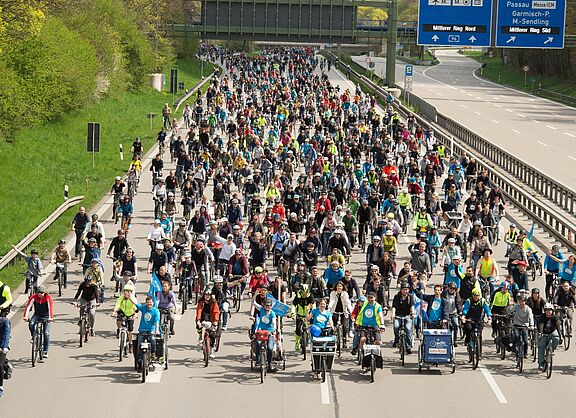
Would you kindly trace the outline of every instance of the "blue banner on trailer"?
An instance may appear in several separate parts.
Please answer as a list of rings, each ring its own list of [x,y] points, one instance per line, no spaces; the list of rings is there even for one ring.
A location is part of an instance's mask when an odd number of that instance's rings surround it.
[[[490,46],[492,19],[492,0],[419,0],[417,45],[440,46],[475,46],[486,47]]]
[[[452,361],[452,354],[451,337],[450,330],[446,329],[423,329],[424,347],[424,362],[429,363],[448,363]]]
[[[563,48],[564,44],[566,5],[566,0],[520,0],[516,1],[506,0],[499,0],[496,24],[496,40],[495,45],[499,47],[518,48]]]

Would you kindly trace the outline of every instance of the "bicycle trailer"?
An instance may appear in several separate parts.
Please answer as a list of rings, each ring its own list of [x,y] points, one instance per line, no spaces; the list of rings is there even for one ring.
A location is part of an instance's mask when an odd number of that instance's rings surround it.
[[[365,368],[370,368],[371,362],[371,357],[374,356],[375,360],[376,367],[383,369],[383,360],[381,354],[381,350],[380,345],[374,344],[366,344],[363,346],[362,367]]]
[[[430,365],[447,364],[451,365],[452,373],[455,371],[455,359],[452,344],[451,333],[449,329],[425,329],[423,332],[423,339],[420,346],[419,353],[419,372],[425,364]]]
[[[314,337],[311,344],[312,350],[312,368],[313,372],[317,373],[321,372],[321,361],[322,357],[326,357],[326,371],[331,371],[333,363],[336,350],[336,340],[334,336],[325,336],[323,337]]]

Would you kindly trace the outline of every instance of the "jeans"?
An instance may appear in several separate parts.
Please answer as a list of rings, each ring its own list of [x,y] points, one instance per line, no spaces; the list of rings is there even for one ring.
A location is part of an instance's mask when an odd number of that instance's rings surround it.
[[[332,233],[333,232],[329,231],[327,232],[323,232],[322,235],[322,256],[325,257],[327,256],[328,244],[330,237]]]
[[[559,335],[557,331],[555,331],[551,334],[543,334],[540,338],[538,342],[538,363],[539,367],[543,367],[545,362],[545,349],[549,338],[552,338],[552,347],[554,352],[559,344]]]
[[[81,255],[82,245],[82,237],[83,229],[75,229],[75,234],[76,238],[75,245],[75,250],[74,257],[79,256]]]
[[[48,322],[49,316],[43,316],[41,317],[37,315],[33,315],[29,322],[29,329],[32,337],[34,333],[35,323],[43,321],[44,323],[44,351],[47,352],[49,351],[50,340],[51,322]]]
[[[406,347],[410,349],[412,348],[412,333],[413,321],[408,317],[402,317],[398,318],[394,318],[394,336],[395,334],[394,342],[398,343],[399,339],[399,330],[401,322],[404,322],[404,326],[406,333]]]
[[[223,302],[219,305],[220,311],[222,314],[222,327],[226,327],[227,325],[229,313],[229,303],[225,301],[226,302]]]
[[[143,341],[144,341],[145,337],[149,337],[150,344],[150,348],[148,352],[155,355],[156,351],[156,340],[155,336],[149,333],[139,333],[137,337],[137,341],[136,346],[134,349],[136,350],[136,356],[138,364],[141,360],[141,353],[140,346]]]
[[[272,357],[273,359],[274,342],[275,344],[274,336],[270,333],[267,343],[267,359],[268,367],[271,367]],[[256,351],[255,349],[256,359],[259,360],[260,358],[260,354],[262,347],[264,343],[260,341],[256,341]]]
[[[3,387],[4,373],[3,369],[6,359],[6,354],[1,348],[0,350],[0,387]]]
[[[515,346],[515,350],[518,344],[518,340],[521,338],[523,342],[524,346],[524,354],[528,353],[527,352],[528,346],[528,330],[526,327],[522,327],[514,326],[514,335],[516,343]]]
[[[459,319],[457,314],[451,314],[449,320],[449,324],[452,328],[453,338],[454,343],[457,341],[459,328]]]
[[[88,306],[88,315],[90,327],[92,330],[94,327],[95,320],[96,306],[96,300],[88,301],[84,300],[86,299],[81,298],[80,301],[80,305],[83,306]]]

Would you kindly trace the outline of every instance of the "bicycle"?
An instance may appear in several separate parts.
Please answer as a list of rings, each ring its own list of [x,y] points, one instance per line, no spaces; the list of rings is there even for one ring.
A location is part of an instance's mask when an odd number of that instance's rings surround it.
[[[359,226],[360,226],[359,230],[358,239],[360,247],[362,252],[365,252],[366,248],[366,238],[369,232],[369,223],[360,223]]]
[[[542,338],[547,337],[547,343],[545,349],[545,363],[544,368],[546,372],[546,379],[550,379],[552,373],[553,363],[554,352],[553,347],[553,339],[551,334],[542,334]]]
[[[521,374],[523,370],[525,352],[524,347],[524,341],[522,337],[523,331],[527,327],[515,325],[514,328],[518,330],[518,336],[516,340],[516,366]]]
[[[148,374],[152,366],[151,356],[150,352],[151,346],[151,339],[152,335],[148,332],[141,334],[143,337],[138,348],[140,355],[140,364],[136,363],[137,356],[135,356],[135,368],[140,372],[141,376],[141,382],[144,383]]]
[[[538,342],[541,336],[540,332],[539,332],[537,327],[533,327],[529,332],[530,346],[532,361],[533,362],[537,361]]]
[[[469,355],[469,362],[472,363],[473,370],[477,369],[481,357],[482,349],[481,331],[482,327],[481,322],[472,321],[473,326],[472,327],[470,338],[467,346],[467,350]]]
[[[348,319],[344,312],[334,312],[333,315],[336,318],[338,318],[335,328],[336,347],[336,351],[339,358],[341,355],[342,348],[345,348],[347,344],[347,336],[343,325],[343,321],[347,321]]]
[[[170,309],[160,309],[161,322],[160,320],[163,339],[163,347],[164,369],[168,369],[168,341],[170,337]]]
[[[91,332],[89,318],[89,305],[80,305],[80,318],[78,322],[79,328],[79,334],[80,336],[79,345],[82,349],[83,343],[88,342],[88,336]]]
[[[113,202],[113,208],[112,219],[114,220],[114,224],[117,224],[118,220],[118,211],[121,199],[122,199],[123,193],[114,193]]]
[[[547,293],[551,293],[546,295],[547,300],[554,300],[554,298],[560,285],[560,281],[557,273],[552,272],[550,273],[553,277],[551,286]]]
[[[231,297],[233,301],[232,305],[236,312],[239,312],[242,298],[241,289],[241,283],[247,281],[243,275],[231,275],[232,280],[228,284],[228,289],[230,292]]]
[[[569,308],[565,307],[556,307],[557,312],[562,312],[561,318],[561,333],[560,335],[566,352],[569,349],[571,341],[571,336],[572,329],[571,322],[567,314]]]
[[[118,313],[116,317],[121,323],[119,334],[119,361],[122,362],[123,358],[127,356],[129,349],[129,344],[128,319],[124,314]]]
[[[300,336],[300,347],[304,362],[306,360],[307,352],[307,345],[309,338],[308,329],[308,325],[307,321],[305,317],[297,316],[296,323],[297,330],[299,326]]]
[[[407,335],[405,325],[408,320],[412,320],[411,316],[397,316],[393,319],[400,321],[398,332],[398,345],[402,366],[406,365],[405,364],[405,358],[407,347]]]
[[[208,367],[210,356],[212,353],[212,344],[210,336],[210,332],[213,328],[212,323],[208,321],[201,322],[202,330],[202,343],[203,355],[204,367]]]
[[[259,365],[260,380],[262,384],[267,374],[267,368],[265,364],[267,365],[267,356],[268,358],[267,347],[268,341],[270,337],[270,333],[265,330],[258,330],[255,334],[256,343],[261,345],[259,352],[259,357],[257,360],[257,365]]]
[[[379,344],[376,343],[376,332],[380,332],[380,329],[375,327],[359,327],[358,332],[365,332],[366,340],[363,346],[362,350],[358,350],[357,364],[363,367],[363,369],[370,369],[370,382],[374,384],[375,378],[375,371],[377,366],[382,368],[381,351]],[[364,359],[370,355],[369,365],[366,365]]]
[[[185,278],[180,277],[179,282],[179,296],[181,300],[181,314],[183,315],[186,311],[189,298],[188,292],[189,292],[191,277],[189,276],[187,277],[183,277]]]
[[[537,272],[538,272],[539,276],[542,276],[543,272],[543,268],[542,263],[534,256],[538,253],[535,251],[532,252],[528,251],[527,254],[528,261],[528,265],[527,269],[531,277],[532,281],[535,281]]]
[[[496,353],[499,354],[501,359],[504,360],[506,356],[506,347],[504,343],[505,338],[510,336],[509,327],[507,324],[510,318],[510,315],[505,315],[493,314],[493,321],[495,321],[496,335],[494,340],[496,348]]]
[[[34,324],[31,342],[32,354],[31,358],[32,366],[34,368],[37,362],[42,362],[44,357],[44,333],[46,321],[41,320],[34,322]]]

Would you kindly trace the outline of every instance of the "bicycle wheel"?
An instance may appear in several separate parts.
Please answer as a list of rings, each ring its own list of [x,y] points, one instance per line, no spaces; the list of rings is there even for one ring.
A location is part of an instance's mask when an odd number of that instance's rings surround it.
[[[305,328],[306,327],[302,327],[301,345],[301,349],[303,357],[303,360],[306,360],[306,358],[307,352],[306,354],[307,348],[307,332]]]
[[[140,373],[141,371],[141,382],[145,384],[146,379],[148,364],[148,353],[149,352],[145,351],[140,355],[142,356],[141,361],[141,368]]]
[[[500,356],[502,360],[504,360],[506,356],[506,347],[502,344],[503,338],[503,332],[500,330],[498,334],[498,344],[500,348]]]
[[[168,344],[168,340],[167,336],[165,336],[163,346],[164,366],[164,370],[167,370],[168,368],[169,356]]]
[[[252,345],[251,344],[250,353],[250,368],[252,372],[254,369],[254,358],[255,354],[252,349]]]
[[[533,332],[531,336],[532,336],[531,343],[531,350],[532,362],[535,362],[537,359],[537,355],[538,345],[537,347],[538,336],[537,332]]]
[[[88,342],[88,338],[90,331],[89,322],[88,324],[88,320],[85,316],[84,321],[84,341],[85,343]]]
[[[322,356],[321,361],[321,380],[323,384],[326,380],[326,357],[324,356]]]
[[[563,321],[563,343],[564,347],[566,351],[569,349],[571,340],[571,328],[570,321],[566,316]]]
[[[61,277],[64,275],[60,272],[57,273],[58,292],[58,296],[62,296],[63,278]]]
[[[370,371],[370,379],[371,383],[374,383],[375,379],[375,371],[376,367],[375,362],[375,356],[373,355],[371,356]]]
[[[203,353],[204,367],[208,367],[209,361],[209,351],[210,349],[207,336],[206,335],[203,339]]]
[[[264,365],[266,358],[265,360],[265,356],[264,352],[266,349],[265,347],[261,347],[260,350],[260,365],[259,363],[260,371],[260,380],[262,384],[264,381],[265,373],[265,369]]]
[[[341,355],[341,327],[339,326],[337,326],[336,331],[336,349],[338,357],[342,356]]]
[[[536,267],[533,262],[531,265],[531,277],[532,281],[535,281],[536,279]]]
[[[81,349],[83,346],[85,330],[85,322],[83,317],[81,316],[80,321],[80,325],[79,334],[80,336],[79,341],[79,345]]]
[[[241,286],[239,282],[235,287],[236,287],[235,291],[236,295],[236,312],[239,312],[241,304]]]
[[[32,363],[32,367],[35,367],[37,360],[37,356],[39,351],[37,347],[38,347],[38,336],[35,331],[34,334],[32,338],[32,345],[31,343],[32,349],[32,354],[31,359]]]
[[[188,298],[188,286],[186,280],[183,281],[182,292],[182,311],[181,309],[182,316],[187,308]]]
[[[124,349],[126,336],[123,330],[120,332],[119,351],[119,361],[121,362],[123,359]]]
[[[517,340],[519,341],[516,348],[516,354],[517,366],[519,370],[519,373],[522,373],[523,369],[524,349],[524,343],[521,337]]]
[[[480,359],[480,344],[478,336],[474,337],[474,350],[473,367],[474,371],[478,367]]]
[[[548,342],[545,353],[545,359],[547,368],[546,370],[547,374],[546,378],[548,379],[551,377],[553,364],[553,355],[551,342]]]
[[[44,357],[44,326],[45,325],[41,324],[39,330],[38,329],[37,345],[38,361],[43,361]]]
[[[405,336],[403,335],[401,335],[399,341],[399,347],[401,362],[402,366],[406,365],[405,364]]]

